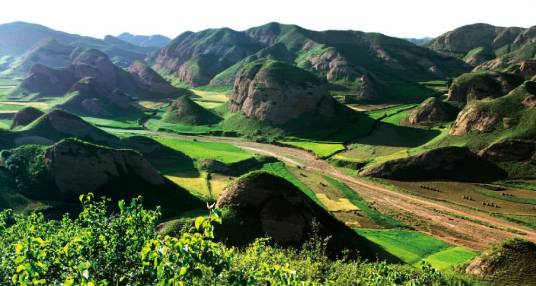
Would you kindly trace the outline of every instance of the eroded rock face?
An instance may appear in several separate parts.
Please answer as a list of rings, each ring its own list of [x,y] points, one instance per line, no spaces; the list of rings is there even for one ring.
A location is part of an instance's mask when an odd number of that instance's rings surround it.
[[[448,97],[449,101],[467,102],[487,98],[495,98],[503,96],[524,82],[521,77],[511,74],[490,72],[488,73],[481,73],[465,74],[455,79],[449,90]]]
[[[401,159],[389,161],[379,165],[361,171],[359,175],[399,180],[417,180],[440,179],[463,181],[486,181],[499,179],[505,177],[506,173],[501,169],[488,161],[477,156],[466,148],[458,147],[444,147],[425,152],[419,155]]]
[[[498,162],[511,161],[520,162],[532,160],[536,160],[536,141],[532,140],[511,139],[492,144],[479,152],[478,155],[483,158],[493,161]]]
[[[238,73],[235,81],[233,93],[229,101],[229,111],[234,112],[240,112],[247,116],[252,117],[260,121],[278,125],[282,125],[307,113],[316,115],[321,120],[329,120],[334,117],[336,101],[329,94],[325,84],[307,72],[278,62],[274,64],[279,66],[283,69],[290,69],[289,76],[294,78],[287,78],[280,74],[283,78],[275,74],[279,70],[262,64],[251,69],[244,69]]]
[[[176,88],[172,86],[156,72],[148,66],[141,62],[137,61],[129,66],[128,71],[133,77],[140,86],[146,90],[157,93],[166,94],[172,94],[177,92]]]
[[[341,224],[322,210],[304,194],[292,184],[282,178],[263,172],[255,172],[229,186],[217,201],[216,207],[220,208],[231,207],[241,215],[250,218],[258,219],[265,235],[282,244],[298,244],[306,239],[312,229],[313,221],[317,221],[321,230],[325,232],[330,227],[337,227]]]
[[[518,70],[516,70],[516,73],[525,78],[530,78],[534,76],[536,76],[536,61],[523,61],[520,65]]]
[[[495,114],[492,114],[476,107],[477,106],[472,106],[461,111],[459,114],[450,131],[450,135],[463,135],[467,134],[471,132],[481,132],[479,133],[488,132],[493,130],[494,126],[503,120],[502,118]]]
[[[47,149],[45,154],[44,163],[60,192],[71,194],[85,194],[91,192],[95,193],[108,183],[114,178],[133,176],[137,177],[151,185],[164,185],[164,181],[162,177],[140,154],[132,151],[101,148],[94,146],[89,146],[85,143],[79,143],[75,141],[63,141]]]
[[[29,124],[44,114],[45,113],[40,110],[32,107],[27,107],[21,110],[20,110],[14,115],[11,127],[11,129],[13,129],[20,126],[25,126]]]
[[[411,112],[408,119],[409,123],[414,124],[424,123],[431,122],[440,122],[451,121],[456,118],[456,114],[458,110],[454,107],[444,102],[439,98],[433,97],[424,101],[421,105]]]

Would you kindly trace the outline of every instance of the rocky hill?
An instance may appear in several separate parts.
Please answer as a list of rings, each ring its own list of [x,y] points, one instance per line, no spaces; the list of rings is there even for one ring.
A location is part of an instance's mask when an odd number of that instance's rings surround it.
[[[406,158],[388,161],[379,165],[368,168],[360,172],[360,175],[399,180],[442,180],[465,181],[474,181],[479,182],[500,179],[506,177],[506,173],[494,164],[486,160],[479,157],[466,148],[456,147],[444,147],[425,152],[419,155]]]
[[[536,246],[534,243],[520,239],[510,239],[486,251],[476,258],[466,267],[465,272],[468,274],[473,275],[493,285],[503,286],[510,285],[533,285],[536,280],[536,266],[533,262],[536,258]]]
[[[484,101],[477,101],[466,106],[459,114],[451,129],[450,134],[454,135],[479,134],[490,132],[508,132],[509,137],[528,138],[534,138],[536,134],[536,82],[532,81],[527,81],[506,95],[492,100]]]
[[[480,66],[488,68],[498,69],[505,68],[520,61],[533,59],[536,54],[536,26],[530,28],[510,27],[498,27],[486,24],[474,24],[461,27],[437,37],[427,44],[430,49],[445,54],[455,56],[474,66]]]
[[[198,199],[191,195],[187,191],[176,186],[160,175],[140,153],[128,150],[119,150],[91,144],[75,139],[66,139],[46,148],[28,145],[11,150],[2,152],[2,159],[4,167],[20,182],[16,189],[25,196],[34,200],[51,200],[61,203],[76,203],[80,194],[94,193],[96,197],[105,196],[114,200],[134,198],[141,195],[144,199],[144,203],[149,206],[162,205],[162,210],[166,216],[176,214],[189,209],[201,208],[202,204]],[[31,173],[33,177],[30,181],[27,178]]]
[[[115,65],[105,54],[97,50],[89,49],[77,48],[70,54],[71,62],[67,67],[57,69],[38,64],[34,65],[29,74],[9,96],[11,99],[35,99],[45,97],[63,97],[77,82],[86,77],[91,77],[93,81],[106,88],[114,90],[118,89],[130,96],[134,98],[145,97],[155,97],[168,96],[179,91],[169,86],[162,78],[151,73],[153,71],[142,68],[133,68],[128,72]]]
[[[217,123],[222,120],[222,119],[211,111],[207,110],[193,101],[187,96],[182,96],[172,102],[167,111],[164,115],[163,120],[167,122],[172,123],[191,125],[208,125]]]
[[[268,60],[251,63],[237,74],[232,95],[229,100],[229,111],[238,112],[263,122],[275,125],[283,125],[304,115],[308,114],[320,121],[329,121],[334,119],[336,110],[341,106],[329,95],[326,83],[307,71],[281,62]]]
[[[393,98],[400,97],[400,93],[392,89],[393,85],[403,86],[424,94],[428,91],[416,82],[456,75],[468,69],[462,62],[450,57],[443,56],[402,39],[391,38],[377,33],[366,33],[355,31],[328,31],[320,32],[308,30],[294,25],[285,25],[277,23],[270,23],[241,32],[228,29],[212,29],[195,33],[189,32],[180,35],[161,50],[154,58],[157,68],[176,76],[182,81],[196,86],[208,84],[231,85],[234,81],[234,77],[241,68],[254,61],[263,58],[274,59],[304,68],[334,83],[341,84],[342,88],[358,97],[364,97],[375,94],[384,98]]]
[[[131,45],[125,45],[125,41],[121,43],[77,35],[54,30],[44,26],[40,25],[22,22],[14,22],[0,25],[0,55],[7,55],[11,56],[15,59],[20,56],[25,54],[45,40],[52,39],[63,45],[67,45],[75,47],[94,48],[106,53],[117,64],[126,67],[135,60],[142,60],[155,49],[153,48],[148,48]]]
[[[426,100],[411,112],[408,118],[408,122],[411,124],[418,124],[436,122],[446,122],[451,121],[455,119],[459,111],[455,106],[443,101],[437,97],[433,97]]]
[[[300,245],[313,235],[313,231],[322,237],[331,236],[328,246],[328,251],[337,253],[344,249],[359,249],[361,257],[370,258],[373,252],[372,244],[361,237],[348,227],[340,222],[319,206],[291,183],[280,177],[261,171],[256,171],[242,176],[231,184],[217,200],[216,207],[223,209],[226,214],[223,218],[223,224],[215,230],[228,243],[241,245],[259,237],[268,237],[278,244],[283,245]],[[382,256],[382,252],[377,252],[380,259],[384,259],[388,256]]]
[[[487,98],[495,98],[503,96],[524,82],[522,77],[511,73],[489,72],[473,72],[471,73],[466,73],[461,75],[454,80],[449,89],[448,96],[448,101],[455,101],[464,103],[469,101]]]
[[[31,107],[27,107],[25,108],[20,110],[14,115],[11,126],[11,129],[14,129],[18,127],[23,127],[29,124],[37,119],[43,115],[44,115],[44,112],[38,109]]]
[[[90,76],[82,79],[73,85],[66,94],[66,100],[62,103],[55,106],[55,108],[62,109],[81,116],[88,116],[102,118],[109,118],[128,115],[142,115],[142,108],[129,97],[119,89],[113,89],[105,85]]]
[[[150,67],[146,64],[140,61],[136,61],[129,66],[128,71],[141,88],[149,91],[155,93],[171,95],[179,92],[177,88],[174,87],[157,73]]]
[[[123,33],[119,35],[116,37],[131,44],[136,45],[142,47],[157,47],[159,48],[164,46],[172,40],[170,38],[160,35],[152,35],[148,36],[142,35],[135,35],[128,33]]]

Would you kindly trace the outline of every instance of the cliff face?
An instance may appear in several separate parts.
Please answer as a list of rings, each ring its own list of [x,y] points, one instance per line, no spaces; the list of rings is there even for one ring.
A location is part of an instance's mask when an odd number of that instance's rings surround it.
[[[240,112],[249,117],[275,125],[282,125],[305,114],[313,114],[321,120],[327,121],[335,117],[335,106],[337,102],[331,98],[324,83],[313,75],[298,68],[274,61],[259,61],[246,68],[242,69],[238,74],[235,81],[234,89],[229,101],[229,111],[234,112]]]
[[[164,186],[164,179],[140,154],[132,151],[123,151],[96,147],[71,141],[63,141],[48,148],[45,154],[44,162],[48,172],[54,181],[60,192],[76,195],[99,191],[114,178],[127,177],[134,177],[150,185],[160,186]]]
[[[455,119],[458,111],[455,107],[444,102],[440,98],[434,97],[426,100],[414,110],[410,114],[408,119],[409,123],[414,124],[424,123],[431,122],[440,122],[451,121]]]
[[[506,95],[509,92],[518,86],[523,83],[523,79],[519,76],[513,74],[492,72],[478,72],[474,73],[468,73],[460,76],[454,80],[449,90],[448,97],[449,101],[467,102],[487,98],[494,98]]]

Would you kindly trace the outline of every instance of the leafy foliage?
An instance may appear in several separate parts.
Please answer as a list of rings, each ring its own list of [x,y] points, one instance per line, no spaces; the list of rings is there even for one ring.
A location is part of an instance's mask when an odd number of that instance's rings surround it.
[[[239,250],[214,241],[213,224],[221,222],[219,210],[212,210],[210,216],[196,218],[190,228],[186,228],[176,237],[160,234],[156,231],[160,210],[144,210],[138,197],[129,204],[119,201],[117,213],[109,214],[107,200],[93,201],[93,194],[80,196],[84,209],[77,218],[64,217],[60,221],[46,220],[42,214],[34,213],[28,216],[14,215],[10,210],[0,211],[0,284],[7,285],[211,285],[417,285],[468,285],[467,281],[444,275],[425,264],[421,270],[398,265],[376,264],[362,261],[330,260],[325,255],[325,240],[317,238],[305,244],[302,249],[284,249],[271,245],[267,239],[258,240],[243,250]]]

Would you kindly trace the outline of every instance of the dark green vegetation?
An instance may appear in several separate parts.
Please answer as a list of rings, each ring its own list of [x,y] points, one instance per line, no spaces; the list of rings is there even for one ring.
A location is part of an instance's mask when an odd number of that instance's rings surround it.
[[[470,285],[469,281],[442,274],[426,265],[420,270],[403,266],[359,261],[331,260],[326,257],[324,244],[321,238],[308,242],[299,250],[277,247],[264,240],[259,240],[243,249],[233,249],[214,241],[213,225],[221,221],[217,211],[207,218],[198,217],[190,228],[182,231],[175,237],[160,235],[155,231],[160,215],[158,211],[144,210],[137,200],[130,203],[119,202],[115,215],[110,216],[105,202],[91,202],[91,196],[82,196],[83,210],[77,218],[66,217],[59,221],[45,219],[42,215],[14,216],[8,211],[0,212],[0,256],[4,257],[0,263],[0,281],[4,284],[32,284],[97,285],[123,283],[134,285],[164,284],[169,285],[286,285],[325,284],[344,285],[354,283],[361,285]]]
[[[218,123],[222,119],[212,112],[205,109],[193,101],[188,96],[182,96],[172,102],[166,113],[163,115],[163,120],[168,123],[190,125],[208,125]]]
[[[536,269],[533,262],[536,257],[536,246],[534,243],[520,239],[510,239],[488,250],[468,265],[465,272],[482,277],[493,285],[532,285],[536,278]]]
[[[196,86],[209,84],[214,85],[231,85],[234,81],[234,77],[241,68],[259,59],[268,58],[281,61],[304,68],[330,81],[332,91],[336,94],[353,100],[416,101],[432,95],[436,92],[419,83],[455,75],[467,69],[462,62],[452,58],[439,55],[430,50],[415,45],[405,40],[388,37],[377,33],[366,33],[355,31],[326,31],[320,32],[308,30],[294,25],[285,25],[277,23],[270,23],[241,32],[225,28],[205,30],[197,33],[187,32],[180,35],[163,48],[154,58],[157,67],[166,73],[175,75],[183,82]]]

